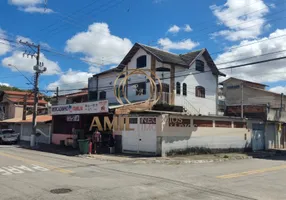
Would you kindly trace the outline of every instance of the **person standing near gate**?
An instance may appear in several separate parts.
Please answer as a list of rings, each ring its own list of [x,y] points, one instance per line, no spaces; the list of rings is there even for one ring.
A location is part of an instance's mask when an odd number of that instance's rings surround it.
[[[97,127],[93,135],[93,141],[94,149],[94,153],[95,153],[99,152],[101,144],[101,134],[98,130]]]

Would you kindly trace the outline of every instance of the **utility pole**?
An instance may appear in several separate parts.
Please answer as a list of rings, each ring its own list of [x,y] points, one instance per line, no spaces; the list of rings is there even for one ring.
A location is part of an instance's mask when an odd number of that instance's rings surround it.
[[[34,82],[34,104],[33,109],[32,128],[32,132],[30,140],[30,146],[33,147],[35,146],[36,128],[37,124],[36,120],[38,108],[38,91],[39,93],[38,85],[38,81],[40,74],[46,71],[46,67],[43,67],[44,64],[40,62],[40,45],[35,45],[34,43],[24,42],[23,43],[20,39],[19,43],[23,45],[29,47],[33,51],[32,53],[25,51],[25,53],[23,53],[23,58],[26,54],[28,58],[30,55],[33,60],[34,56],[36,59],[36,64],[33,69],[34,69],[35,73]],[[35,49],[36,47],[36,51]]]
[[[24,97],[23,109],[22,120],[26,120],[26,116],[27,102],[27,93]]]
[[[59,95],[59,87],[57,87],[56,90],[56,105],[58,105],[58,103],[59,97],[58,99]]]
[[[244,104],[243,106],[244,102],[244,91],[243,93],[244,86],[242,81],[241,86],[241,118],[245,117],[244,116]]]

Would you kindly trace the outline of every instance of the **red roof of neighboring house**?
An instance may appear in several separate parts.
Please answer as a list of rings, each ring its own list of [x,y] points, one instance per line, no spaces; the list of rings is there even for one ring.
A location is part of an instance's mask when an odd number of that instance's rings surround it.
[[[37,122],[42,123],[52,121],[52,116],[50,115],[38,115],[36,119]],[[28,115],[26,118],[26,120],[22,120],[19,122],[32,122],[32,115]]]
[[[7,99],[12,102],[15,103],[21,103],[19,102],[23,103],[24,102],[24,98],[21,97],[17,98],[10,98],[8,97]],[[44,100],[38,100],[38,103],[41,104],[46,104],[48,103]],[[35,101],[31,99],[27,99],[27,103],[30,104],[28,103],[32,103]]]
[[[80,92],[71,94],[67,94],[66,96],[67,98],[71,97],[75,97],[88,95],[88,92],[87,91],[84,91]]]
[[[0,123],[32,123],[32,115],[28,115],[27,117],[26,115],[26,120],[22,120],[22,118],[14,118],[1,121]],[[37,120],[38,123],[43,123],[52,121],[52,116],[50,115],[38,115],[36,120]]]
[[[7,90],[3,91],[5,94],[12,95],[16,95],[25,96],[23,95],[33,96],[33,93],[24,91],[5,91]],[[40,93],[39,96],[42,96]]]

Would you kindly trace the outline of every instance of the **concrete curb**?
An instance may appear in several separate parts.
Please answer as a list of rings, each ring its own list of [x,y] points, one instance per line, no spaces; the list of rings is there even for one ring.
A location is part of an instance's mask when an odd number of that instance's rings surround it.
[[[186,159],[182,159],[162,158],[135,158],[113,157],[97,155],[83,155],[79,156],[79,157],[91,159],[96,159],[96,160],[113,162],[122,163],[144,164],[201,164],[205,163],[222,162],[233,160],[251,159],[254,157],[250,156],[238,156],[230,158],[207,159],[198,160]]]
[[[260,159],[273,157],[282,156],[282,154],[278,154],[273,152],[263,152],[261,153],[253,153],[253,155],[237,156],[235,156],[227,158],[205,159],[201,159],[197,160],[193,159],[174,159],[170,157],[160,157],[156,158],[152,157],[148,158],[134,158],[117,156],[97,155],[80,155],[79,157],[91,159],[94,159],[102,161],[112,162],[123,163],[144,164],[171,164],[175,165],[182,164],[202,164],[206,163],[223,162],[236,160],[251,159]]]

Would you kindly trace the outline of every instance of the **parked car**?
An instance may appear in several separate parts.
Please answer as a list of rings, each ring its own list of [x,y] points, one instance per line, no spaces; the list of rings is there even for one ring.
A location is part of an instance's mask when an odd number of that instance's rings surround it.
[[[0,144],[6,143],[13,144],[17,143],[19,140],[20,134],[15,132],[13,129],[0,129]]]

